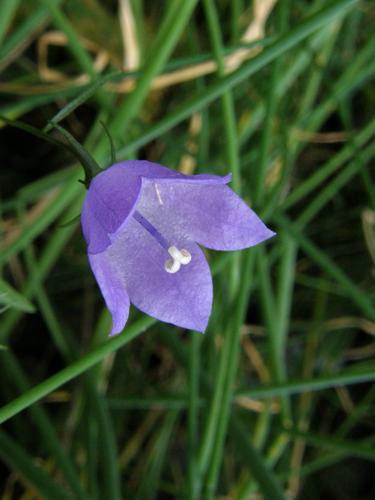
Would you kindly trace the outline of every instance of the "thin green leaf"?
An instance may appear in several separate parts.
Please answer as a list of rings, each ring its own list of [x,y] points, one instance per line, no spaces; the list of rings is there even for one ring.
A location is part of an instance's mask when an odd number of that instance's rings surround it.
[[[261,455],[253,446],[251,442],[251,434],[246,432],[238,419],[232,416],[231,422],[230,433],[235,443],[239,453],[243,456],[244,460],[248,463],[249,469],[251,471],[259,485],[265,498],[269,500],[285,500],[285,497],[281,487],[268,465],[266,464]]]
[[[93,96],[97,91],[107,83],[118,79],[128,75],[126,73],[120,72],[116,71],[118,72],[113,72],[98,79],[93,83],[88,86],[76,97],[65,106],[56,114],[50,119],[44,130],[46,132],[50,131],[53,127],[64,119],[68,116],[80,106]]]
[[[39,466],[35,465],[33,460],[23,449],[16,440],[13,439],[2,430],[0,430],[0,454],[2,460],[24,477],[26,481],[30,483],[39,493],[44,498],[49,498],[59,500],[67,500],[72,497],[60,487],[51,479],[50,475]]]
[[[1,5],[0,28],[0,47],[4,37],[12,21],[13,16],[14,16],[20,2],[20,0],[3,0]]]
[[[137,322],[127,328],[126,332],[112,338],[103,344],[84,355],[78,360],[68,366],[64,369],[22,394],[11,402],[0,408],[0,423],[2,423],[58,388],[84,372],[102,360],[108,355],[129,342],[134,338],[142,333],[156,321],[152,318],[148,317],[144,317]]]
[[[360,383],[370,382],[375,380],[375,375],[374,366],[361,366],[347,370],[340,373],[328,375],[323,375],[317,376],[312,379],[291,381],[279,384],[262,385],[249,390],[242,391],[236,395],[239,397],[244,396],[262,399],[275,397],[283,395],[290,395],[303,393],[311,391],[316,391],[334,388],[340,386],[350,385]]]
[[[294,47],[313,33],[327,25],[334,19],[345,14],[351,8],[357,3],[356,0],[342,0],[328,6],[302,22],[296,27],[281,37],[255,57],[244,63],[239,69],[223,78],[206,87],[206,89],[180,106],[173,114],[159,121],[158,124],[152,127],[139,138],[132,141],[117,151],[118,157],[123,157],[130,152],[137,149],[156,138],[187,118],[195,112],[203,109],[228,90],[238,85],[260,70],[290,49]]]
[[[31,313],[35,312],[35,308],[33,304],[25,297],[21,293],[17,291],[12,287],[5,281],[0,277],[0,304],[7,307],[14,308],[27,313]]]

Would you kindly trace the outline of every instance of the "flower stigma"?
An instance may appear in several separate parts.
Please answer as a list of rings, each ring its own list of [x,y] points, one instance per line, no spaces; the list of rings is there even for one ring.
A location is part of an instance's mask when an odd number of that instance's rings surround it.
[[[154,237],[154,238],[159,244],[163,248],[168,252],[172,259],[169,259],[165,262],[164,267],[165,271],[171,274],[173,274],[179,271],[182,265],[186,265],[190,263],[192,257],[191,256],[190,252],[185,249],[180,250],[174,245],[169,245],[167,241],[161,233],[144,217],[136,210],[133,214],[133,216],[142,227],[147,230],[150,235]]]
[[[185,249],[179,250],[176,246],[172,246],[168,248],[168,252],[172,258],[167,260],[164,267],[167,272],[172,274],[178,272],[181,266],[182,265],[186,265],[190,263],[192,257],[190,253]]]

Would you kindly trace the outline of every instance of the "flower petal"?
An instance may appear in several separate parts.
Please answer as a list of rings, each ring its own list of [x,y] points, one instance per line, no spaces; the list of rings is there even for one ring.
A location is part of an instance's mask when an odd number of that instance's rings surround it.
[[[153,223],[161,220],[164,228],[173,226],[179,233],[180,237],[189,238],[209,248],[217,250],[238,250],[255,245],[269,238],[275,234],[267,228],[257,215],[242,200],[238,195],[225,185],[184,182],[166,181],[144,179],[142,185],[142,193],[137,206],[141,213]]]
[[[112,317],[112,326],[111,335],[119,333],[123,330],[128,318],[130,302],[129,297],[123,283],[118,277],[116,270],[111,264],[111,263],[106,257],[105,252],[98,254],[89,254],[89,261],[97,282],[100,288],[107,307],[111,313]]]
[[[109,234],[114,233],[126,220],[132,213],[139,195],[141,187],[141,179],[137,176],[127,176],[125,169],[109,169],[94,178],[89,187],[83,206],[81,220],[83,232],[88,245],[88,252],[94,254],[99,253],[106,249],[111,242]]]
[[[125,228],[119,232],[115,241],[103,254],[110,264],[113,271],[126,289],[132,303],[140,310],[160,320],[179,326],[200,331],[204,331],[207,325],[212,305],[212,281],[209,267],[201,250],[194,242],[178,239],[171,229],[163,233],[164,237],[179,248],[184,248],[191,253],[192,259],[188,265],[182,266],[178,273],[170,274],[164,268],[165,263],[170,257],[167,251],[162,247],[158,243],[142,225],[132,217]]]
[[[121,162],[110,167],[95,177],[90,184],[83,206],[81,219],[83,232],[88,246],[88,253],[95,254],[104,251],[111,243],[113,239],[110,235],[115,235],[117,231],[121,230],[127,220],[132,214],[140,193],[142,178],[158,179],[158,182],[173,181],[177,183],[184,182],[190,183],[219,184],[229,182],[230,176],[222,177],[206,174],[191,176],[187,176],[157,164],[146,161],[133,160]]]
[[[116,177],[121,174],[126,177],[121,179],[121,181],[126,183],[128,178],[135,177],[142,177],[157,180],[161,182],[170,180],[174,180],[176,182],[194,182],[209,184],[222,184],[228,183],[231,179],[231,173],[223,177],[211,174],[186,175],[162,165],[144,160],[128,160],[113,165],[94,179],[96,179],[102,176],[112,176]]]

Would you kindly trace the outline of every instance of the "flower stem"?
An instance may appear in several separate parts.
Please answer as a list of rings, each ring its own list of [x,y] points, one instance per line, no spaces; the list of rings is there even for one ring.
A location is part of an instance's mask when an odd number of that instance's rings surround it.
[[[234,308],[231,324],[226,333],[223,349],[229,353],[221,359],[219,371],[223,373],[223,384],[220,388],[218,383],[214,389],[222,393],[222,397],[220,409],[215,423],[214,438],[210,460],[205,485],[205,492],[203,497],[208,499],[213,498],[215,491],[222,461],[224,443],[230,416],[231,402],[233,397],[234,383],[237,371],[240,348],[240,335],[241,327],[246,311],[250,294],[250,283],[252,283],[253,266],[255,261],[255,252],[245,254],[242,270],[242,281]],[[227,356],[227,360],[223,359]]]
[[[103,171],[103,170],[99,165],[83,146],[66,130],[62,127],[56,123],[51,123],[61,134],[65,138],[67,142],[70,147],[70,151],[75,155],[78,161],[79,161],[85,172],[85,178],[83,184],[88,188],[91,181],[96,175]]]
[[[199,371],[200,361],[200,348],[203,337],[197,332],[192,332],[191,334],[189,360],[189,396],[188,419],[189,443],[189,500],[197,500],[199,496],[198,466],[197,459],[198,433],[198,416],[199,394],[199,379],[200,375]]]

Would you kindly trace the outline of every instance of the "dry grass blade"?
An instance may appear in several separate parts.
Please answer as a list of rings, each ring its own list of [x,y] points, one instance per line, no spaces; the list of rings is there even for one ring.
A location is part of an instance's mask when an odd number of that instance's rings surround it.
[[[90,79],[88,75],[84,74],[81,74],[73,78],[68,78],[63,72],[50,68],[48,64],[48,51],[50,46],[57,46],[64,47],[68,45],[68,41],[67,37],[63,32],[57,31],[49,31],[38,38],[38,70],[41,80],[52,82],[70,82],[70,84],[81,85],[89,83]],[[80,37],[80,41],[83,46],[95,55],[95,58],[93,62],[93,69],[99,74],[105,69],[109,62],[110,56],[108,52],[94,42],[85,38]]]
[[[119,16],[122,36],[124,57],[123,62],[123,69],[125,70],[134,71],[140,66],[140,53],[137,40],[135,23],[132,6],[130,0],[119,0]]]
[[[88,83],[89,77],[83,74],[70,78],[59,71],[54,70],[47,65],[48,45],[54,45],[65,46],[67,42],[65,34],[54,31],[45,34],[39,38],[38,47],[39,61],[38,65],[40,78],[45,81],[54,82],[49,85],[24,85],[0,83],[0,91],[7,92],[35,94],[67,88]],[[152,80],[151,90],[163,89],[217,72],[217,64],[213,59],[205,62],[193,65],[158,76]],[[263,39],[265,24],[275,4],[275,0],[258,0],[254,6],[254,17],[240,41],[248,43]],[[120,16],[125,50],[126,68],[130,70],[139,67],[139,54],[133,27],[129,30],[127,23],[133,22],[126,19],[122,9]],[[261,46],[253,48],[242,48],[225,57],[224,62],[227,73],[233,72],[246,60],[256,55],[262,50]],[[100,74],[109,62],[110,56],[107,51],[90,40],[82,39],[83,45],[96,55],[93,65],[96,71]],[[106,90],[116,93],[129,93],[136,87],[137,78],[130,76],[118,83],[109,83],[105,86]],[[121,2],[121,8],[127,13],[127,2]]]

